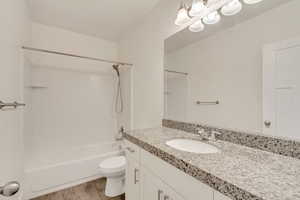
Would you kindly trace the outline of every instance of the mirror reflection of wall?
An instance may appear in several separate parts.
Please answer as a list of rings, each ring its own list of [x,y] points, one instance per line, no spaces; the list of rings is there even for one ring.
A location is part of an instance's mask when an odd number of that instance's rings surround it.
[[[171,95],[165,95],[165,118],[168,119],[202,124],[229,129],[280,136],[284,137],[300,139],[300,134],[296,133],[296,128],[300,121],[300,104],[296,103],[300,96],[300,74],[299,68],[300,62],[300,28],[299,24],[300,14],[300,0],[266,0],[252,7],[244,5],[243,10],[237,15],[229,17],[222,16],[221,20],[217,25],[206,26],[204,31],[196,33],[191,32],[186,29],[172,36],[165,41],[165,64],[169,70],[189,73],[186,77],[186,92],[179,98],[186,100],[184,106],[176,95],[173,100]],[[182,88],[181,79],[170,79],[167,75],[166,84],[166,91],[177,85]],[[169,107],[176,107],[186,107],[184,112],[170,114]],[[214,102],[218,100],[221,104],[196,104],[197,101],[209,101]],[[267,84],[275,86],[267,90],[262,87]],[[270,97],[270,91],[277,91],[277,95]],[[277,88],[278,81],[269,82],[271,79],[282,80]],[[290,47],[294,49],[287,51],[282,51]],[[266,65],[271,62],[278,65]]]
[[[171,119],[179,121],[186,121],[187,104],[188,86],[188,74],[183,72],[169,70],[165,70],[165,95],[164,114],[164,118],[169,119]]]

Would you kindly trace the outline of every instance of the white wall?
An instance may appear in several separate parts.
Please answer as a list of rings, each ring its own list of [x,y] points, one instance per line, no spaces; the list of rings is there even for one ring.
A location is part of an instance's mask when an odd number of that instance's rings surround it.
[[[48,26],[37,23],[32,23],[32,46],[42,48],[53,50],[70,52],[76,54],[102,58],[107,59],[113,59],[113,60],[117,59],[118,47],[116,43],[98,38],[85,35],[62,29]]]
[[[43,84],[46,88],[42,89],[32,89],[32,116],[33,131],[31,137],[27,138],[33,153],[41,158],[49,153],[67,151],[76,148],[93,144],[108,142],[112,142],[116,132],[116,120],[113,108],[114,98],[114,84],[115,80],[113,74],[99,74],[87,72],[82,72],[49,68],[38,67],[32,69],[33,80],[42,80]]]
[[[130,29],[130,31],[124,34],[120,42],[119,59],[130,62],[134,64],[132,72],[132,111],[131,109],[132,117],[131,127],[134,129],[160,126],[163,115],[163,97],[164,83],[163,79],[164,41],[165,39],[180,29],[174,25],[174,18],[180,2],[179,0],[173,0],[171,1],[161,1],[141,24]]]
[[[250,131],[255,132],[262,132],[262,48],[264,44],[287,39],[295,37],[300,35],[300,29],[299,22],[300,14],[299,10],[300,6],[300,2],[296,0],[267,12],[262,15],[235,26],[229,29],[224,30],[194,44],[179,50],[166,56],[166,65],[180,71],[188,72],[189,86],[187,121],[192,122],[198,122],[220,127]],[[221,104],[218,106],[197,106],[194,102],[198,100],[220,100]]]
[[[171,119],[179,121],[186,121],[187,105],[188,84],[187,80],[188,80],[186,75],[181,74],[167,73],[169,72],[165,73],[165,87],[164,96],[165,100],[164,109],[164,119]]]
[[[7,102],[17,101],[22,102],[23,100],[23,67],[21,46],[29,42],[30,36],[30,26],[27,6],[24,0],[2,0],[0,8],[0,22],[1,26],[0,35],[0,54],[1,59],[0,63],[1,67],[0,78],[0,100]],[[16,111],[0,111],[0,152],[1,157],[0,176],[0,185],[2,185],[9,181],[18,181],[22,184],[21,191],[15,196],[10,199],[14,199],[21,198],[23,187],[23,156],[24,148],[23,144],[22,125],[23,118],[22,113],[23,108],[20,108]]]
[[[105,142],[112,142],[116,133],[116,115],[114,111],[115,88],[116,84],[115,75],[110,64],[62,56],[31,52],[27,51],[26,56],[31,62],[34,67],[31,68],[30,86],[41,86],[46,88],[36,89],[26,89],[31,91],[31,97],[27,97],[31,101],[29,117],[32,118],[31,122],[31,127],[27,127],[26,140],[26,149],[29,155],[29,159],[35,159],[40,158],[52,151],[62,151],[87,145]],[[118,45],[115,43],[92,37],[57,28],[34,23],[32,23],[32,44],[29,46],[51,50],[60,51],[112,60],[118,60],[117,55]]]

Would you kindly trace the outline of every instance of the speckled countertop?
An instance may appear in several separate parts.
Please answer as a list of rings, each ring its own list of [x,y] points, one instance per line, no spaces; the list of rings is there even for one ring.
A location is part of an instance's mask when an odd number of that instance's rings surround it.
[[[137,130],[125,133],[125,138],[138,145],[153,154],[157,156],[190,175],[207,184],[222,193],[235,200],[300,200],[300,160],[271,153],[223,141],[207,142],[219,148],[222,152],[214,154],[198,154],[185,152],[174,149],[166,145],[165,142],[171,139],[178,138],[186,138],[199,140],[199,136],[178,130],[167,128],[156,128],[152,129]]]

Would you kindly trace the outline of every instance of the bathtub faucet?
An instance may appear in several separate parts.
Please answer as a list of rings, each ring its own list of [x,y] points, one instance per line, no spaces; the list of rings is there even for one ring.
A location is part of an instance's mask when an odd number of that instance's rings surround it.
[[[116,138],[117,141],[122,141],[123,139],[123,134],[125,131],[124,127],[122,126],[121,126],[118,132],[118,134]]]

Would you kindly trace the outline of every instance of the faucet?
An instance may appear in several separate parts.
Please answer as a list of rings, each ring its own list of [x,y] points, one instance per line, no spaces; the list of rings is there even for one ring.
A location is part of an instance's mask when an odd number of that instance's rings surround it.
[[[125,131],[124,127],[122,126],[121,126],[118,132],[118,134],[116,138],[116,141],[123,141],[123,134]]]
[[[200,127],[197,127],[196,130],[198,134],[201,138],[203,140],[208,140],[208,136],[209,137],[207,133],[204,128]]]
[[[196,130],[198,134],[198,136],[199,134],[202,140],[216,141],[217,136],[221,135],[223,133],[221,133],[217,131],[211,131],[210,133],[203,128],[201,127],[197,127]]]
[[[211,141],[216,141],[217,139],[216,135],[217,136],[219,136],[223,134],[217,131],[211,131],[210,135],[208,139]]]

